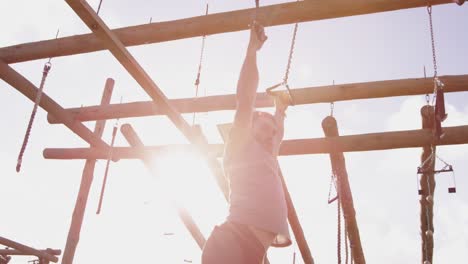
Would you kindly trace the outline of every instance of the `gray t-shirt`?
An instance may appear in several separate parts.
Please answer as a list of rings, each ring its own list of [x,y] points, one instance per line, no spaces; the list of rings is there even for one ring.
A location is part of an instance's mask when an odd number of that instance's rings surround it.
[[[287,206],[281,180],[278,172],[279,168],[278,162],[276,156],[268,152],[250,135],[248,138],[239,142],[229,142],[226,148],[224,158],[224,170],[229,182],[230,190],[230,202],[229,215],[227,220],[256,227],[263,230],[277,234],[274,242],[272,246],[277,247],[282,247],[290,245],[291,243],[287,219]]]

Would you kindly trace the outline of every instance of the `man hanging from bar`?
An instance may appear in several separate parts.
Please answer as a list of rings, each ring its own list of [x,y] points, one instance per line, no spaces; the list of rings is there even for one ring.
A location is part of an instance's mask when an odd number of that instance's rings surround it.
[[[285,111],[288,105],[283,97],[275,97],[276,112],[274,116],[268,113],[255,111],[254,106],[259,80],[257,64],[257,51],[260,50],[267,38],[263,27],[254,21],[251,26],[249,43],[237,86],[237,107],[233,124],[226,144],[224,160],[224,170],[230,186],[230,202],[229,215],[224,223],[214,228],[204,247],[202,255],[202,264],[261,264],[270,246],[279,247],[285,247],[291,244],[287,220],[287,206],[281,180],[278,174],[279,167],[277,157],[284,132],[284,125]]]

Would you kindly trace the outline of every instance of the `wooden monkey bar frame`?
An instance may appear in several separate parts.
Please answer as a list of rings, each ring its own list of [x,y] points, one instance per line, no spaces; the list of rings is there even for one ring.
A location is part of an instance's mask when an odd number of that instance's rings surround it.
[[[53,116],[56,123],[63,123],[71,130],[90,144],[91,148],[77,151],[73,149],[71,154],[89,161],[101,157],[107,157],[109,145],[100,139],[97,126],[94,134],[83,125],[80,121],[111,118],[109,111],[118,112],[125,107],[133,107],[137,105],[157,104],[156,109],[149,107],[142,112],[122,111],[131,116],[166,114],[193,145],[203,152],[207,150],[213,155],[207,159],[219,185],[227,198],[227,185],[220,165],[214,156],[218,156],[223,145],[209,145],[200,130],[191,127],[182,117],[180,113],[185,112],[221,110],[221,106],[215,106],[204,103],[194,103],[194,108],[189,107],[184,110],[184,105],[193,99],[181,99],[180,105],[174,100],[168,100],[159,88],[126,49],[125,47],[227,32],[246,30],[255,12],[254,8],[177,20],[136,26],[110,30],[84,0],[65,0],[88,26],[93,33],[0,48],[0,77],[34,102],[38,89],[31,83],[7,64],[38,59],[84,53],[108,49],[137,81],[154,101],[140,102],[116,106],[97,106],[99,110],[117,107],[119,111],[113,110],[105,110],[103,115],[91,114],[85,118],[81,118],[89,108],[77,115],[72,110],[65,110],[44,93],[39,105]],[[326,2],[314,0],[261,7],[258,11],[257,20],[266,26],[270,26],[325,19],[359,15],[426,6],[427,0],[354,0],[330,0]],[[281,151],[281,155],[295,155],[315,153],[330,153],[331,144],[340,146],[340,151],[359,151],[421,146],[428,143],[432,138],[429,131],[414,131],[394,132],[338,137],[327,139],[293,140],[285,142]],[[386,85],[393,86],[400,85],[399,90],[387,87],[385,95],[374,93],[372,98],[380,97],[428,93],[432,80],[412,80],[391,81]],[[318,102],[325,102],[369,98],[356,96],[346,97],[347,91],[355,89],[351,86],[337,86],[323,88],[323,98],[307,95],[308,89],[295,89],[295,93],[305,92],[304,96],[295,96],[295,98],[304,98],[303,104]],[[444,128],[446,136],[439,144],[468,144],[468,126]],[[448,76],[443,82],[447,84],[447,89],[458,89],[466,91],[466,76]],[[114,158],[145,158],[134,148],[115,148]],[[259,95],[258,106],[272,106],[271,100],[264,95]],[[233,94],[222,97],[229,109],[233,109]],[[85,167],[82,183],[92,177],[92,170]],[[64,156],[64,154],[45,149],[44,156]],[[451,3],[453,0],[430,0],[431,5]],[[298,241],[298,245],[302,252],[309,249],[306,241]],[[459,86],[448,83],[455,79],[464,83]],[[74,250],[67,242],[65,252]],[[71,263],[74,255],[69,258],[61,263]],[[373,84],[385,86],[385,82],[377,82]],[[305,264],[314,262],[304,258]],[[411,87],[419,87],[416,93]],[[145,153],[152,148],[144,147]],[[85,194],[80,188],[80,195]],[[202,102],[209,98],[197,100]],[[367,84],[360,84],[363,88]],[[297,226],[291,225],[294,230]]]

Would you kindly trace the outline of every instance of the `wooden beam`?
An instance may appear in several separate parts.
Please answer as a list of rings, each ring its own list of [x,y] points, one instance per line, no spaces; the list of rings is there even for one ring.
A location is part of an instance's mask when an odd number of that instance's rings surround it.
[[[58,262],[58,258],[57,257],[46,252],[41,251],[25,245],[19,243],[5,238],[4,237],[0,237],[0,244],[4,245],[8,247],[16,249],[28,255],[36,256],[41,259],[54,262],[54,263]]]
[[[200,148],[204,148],[208,143],[206,138],[203,134],[200,129],[192,128],[175,108],[171,105],[166,97],[155,83],[138,63],[116,36],[85,1],[77,0],[65,0],[70,6],[96,35],[104,42],[109,50],[128,72],[140,85],[155,103],[159,104],[164,110],[164,112],[174,124],[191,143],[196,145]],[[209,166],[213,173],[220,188],[223,192],[226,199],[228,199],[228,192],[227,183],[224,177],[223,171],[219,162],[215,159],[208,159]]]
[[[206,240],[202,233],[190,214],[185,208],[179,206],[175,209],[177,209],[179,217],[192,236],[195,241],[201,250],[203,248],[206,242]],[[144,148],[144,144],[134,130],[129,124],[125,124],[121,126],[121,131],[124,136],[129,144],[133,147],[140,148]],[[147,157],[142,157],[141,161],[143,162],[145,166],[154,176],[158,176],[154,168],[151,164],[151,160]]]
[[[107,148],[108,146],[105,142],[98,138],[85,126],[79,122],[77,122],[57,103],[44,93],[43,93],[40,101],[39,106],[57,118],[62,123],[79,136],[91,145],[100,148]],[[0,60],[0,78],[13,87],[32,101],[34,102],[39,89],[27,79],[13,69],[7,64]]]
[[[14,255],[18,256],[25,255],[30,255],[28,254],[16,249],[0,249],[0,255],[9,256],[14,256]],[[46,249],[42,250],[37,250],[48,254],[57,256],[61,254],[61,250],[59,249]]]
[[[296,105],[319,103],[326,103],[359,99],[382,98],[387,97],[432,94],[433,90],[433,78],[413,78],[411,79],[391,80],[372,82],[335,85],[327,86],[292,89]],[[112,104],[108,106],[97,106],[83,107],[67,109],[66,111],[74,116],[74,118],[80,121],[90,121],[94,120],[136,117],[164,114],[163,109],[154,104],[151,100],[144,102],[136,102],[121,104]],[[169,100],[169,102],[178,111],[183,113],[217,111],[222,110],[234,110],[236,106],[236,101],[235,94],[193,98],[177,99]],[[458,75],[456,76],[441,76],[440,79],[445,85],[444,92],[459,92],[468,91],[468,75]],[[256,98],[256,107],[270,107],[274,106],[273,100],[266,93],[258,93]],[[60,122],[52,115],[48,115],[48,122],[55,124]]]
[[[361,243],[359,231],[356,219],[356,211],[355,211],[352,193],[348,178],[348,174],[346,168],[345,160],[343,152],[331,150],[330,157],[333,173],[336,178],[336,185],[338,196],[338,200],[341,205],[341,209],[343,213],[347,232],[345,236],[345,239],[349,238],[352,258],[356,264],[365,264],[366,262]],[[327,116],[322,122],[322,126],[324,133],[327,138],[334,137],[338,137],[339,135],[336,119],[331,116]],[[337,146],[333,146],[333,148],[340,148]]]
[[[247,30],[255,12],[254,8],[213,14],[171,21],[147,24],[121,28],[113,30],[116,37],[122,41],[123,45],[130,46],[154,43],[236,31]],[[294,23],[360,15],[404,9],[422,7],[427,5],[427,0],[355,0],[351,1],[345,0],[330,0],[326,1],[316,0],[311,0],[265,6],[259,8],[257,18],[264,26],[274,26]],[[92,52],[107,49],[107,44],[94,34],[79,35],[50,40],[27,43],[11,46],[0,49],[0,59],[8,63],[12,63],[62,56]],[[431,0],[432,5],[451,3],[453,0]]]
[[[295,238],[298,247],[302,257],[305,264],[314,264],[314,260],[311,253],[310,248],[305,237],[303,230],[296,212],[295,207],[288,189],[281,169],[279,169],[279,174],[282,184],[284,192],[287,205],[288,215],[288,221]]]
[[[73,213],[62,260],[62,264],[71,264],[73,261],[76,249],[79,242],[81,229],[87,204],[89,193],[93,180],[96,161],[95,159],[87,159],[82,173],[82,177],[78,194]],[[108,105],[111,100],[114,84],[114,80],[110,78],[106,80],[105,86],[101,100],[101,105]],[[100,120],[95,123],[94,133],[97,138],[101,138],[106,124],[106,120]]]
[[[69,5],[82,20],[105,45],[114,56],[134,79],[136,80],[149,96],[153,99],[154,103],[159,104],[163,109],[163,111],[168,117],[186,137],[193,141],[197,140],[190,126],[183,118],[169,103],[166,97],[155,83],[130,53],[116,36],[85,1],[77,0],[65,0]]]
[[[387,132],[342,136],[327,138],[302,139],[284,140],[280,149],[280,155],[284,156],[293,155],[320,154],[329,154],[332,150],[344,152],[354,152],[421,147],[431,143],[433,140],[432,132],[425,130],[409,130],[405,131]],[[107,159],[107,150],[96,148],[73,148],[69,149],[59,148],[47,148],[42,152],[45,159]],[[162,151],[166,152],[172,150],[194,150],[192,145],[178,145],[150,146],[143,149],[138,148],[120,147],[113,148],[113,160],[124,159],[140,159],[145,155],[155,155]],[[443,128],[445,134],[444,138],[437,143],[437,145],[447,145],[468,144],[468,125],[463,126],[447,127]],[[205,150],[208,156],[219,157],[223,156],[224,144],[209,144]]]

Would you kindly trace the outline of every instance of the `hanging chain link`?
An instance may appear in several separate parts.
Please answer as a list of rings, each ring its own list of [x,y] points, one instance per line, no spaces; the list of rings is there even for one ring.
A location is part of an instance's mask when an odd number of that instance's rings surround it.
[[[429,0],[427,2],[427,11],[429,19],[430,33],[431,37],[432,55],[433,59],[434,77],[434,87],[432,104],[436,103],[435,102],[436,94],[438,90],[443,88],[444,84],[442,83],[438,77],[438,69],[436,53],[436,48],[434,32],[433,25],[432,6]],[[426,96],[426,100],[427,102],[427,98]]]
[[[200,53],[199,62],[196,80],[195,81],[195,98],[197,98],[198,97],[200,81],[202,67],[203,63],[205,47],[205,43],[206,35],[203,35],[202,40],[201,49]],[[195,124],[196,112],[194,112],[192,118],[192,126]],[[208,15],[208,8],[209,8],[208,4],[206,4],[206,8],[205,15]]]
[[[98,16],[99,14],[103,0],[100,0],[96,13]]]
[[[296,38],[298,27],[298,23],[295,23],[292,39],[290,48],[287,66],[285,72],[284,79],[283,77],[283,82],[286,86],[288,83],[289,75],[294,51]]]
[[[433,60],[434,74],[434,78],[437,78],[438,74],[436,53],[435,40],[433,26],[432,9],[432,5],[431,5],[428,0],[427,13],[428,11],[430,30],[431,40],[432,50]]]

